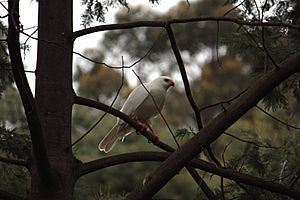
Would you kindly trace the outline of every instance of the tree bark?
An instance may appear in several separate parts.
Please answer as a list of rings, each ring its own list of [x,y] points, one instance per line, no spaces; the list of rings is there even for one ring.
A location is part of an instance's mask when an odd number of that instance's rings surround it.
[[[41,177],[38,176],[37,169],[34,165],[32,171],[32,184],[31,199],[42,199],[46,200],[50,199],[61,200],[72,199],[74,181],[72,179],[72,164],[73,158],[71,150],[64,150],[71,142],[71,119],[73,99],[72,78],[72,57],[73,43],[68,39],[72,32],[72,0],[45,0],[39,2],[38,29],[38,48],[36,78],[36,102],[44,134],[46,150],[48,154],[50,165],[54,173],[57,177],[58,183],[58,190],[54,191],[43,190],[39,188],[39,182]]]

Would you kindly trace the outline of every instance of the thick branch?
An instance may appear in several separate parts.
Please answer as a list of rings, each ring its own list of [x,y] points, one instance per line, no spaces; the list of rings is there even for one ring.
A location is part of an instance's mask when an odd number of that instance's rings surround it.
[[[43,134],[34,99],[27,80],[25,73],[20,51],[19,34],[19,0],[8,0],[9,12],[9,18],[8,36],[7,40],[9,53],[11,62],[12,70],[17,87],[22,101],[26,116],[31,136],[33,151],[35,162],[37,166],[39,175],[41,177],[42,183],[47,184],[45,185],[50,186],[53,184],[52,180],[52,175],[50,165],[44,143]]]
[[[203,17],[188,18],[184,19],[175,19],[167,21],[139,21],[123,23],[115,24],[102,25],[85,29],[77,31],[73,33],[72,38],[74,40],[79,37],[96,32],[103,31],[113,30],[128,29],[142,27],[162,27],[164,28],[167,24],[188,23],[192,22],[211,21],[216,21],[231,22],[239,25],[256,26],[274,26],[291,28],[300,30],[300,25],[286,23],[284,22],[264,22],[258,21],[252,22],[240,20],[235,18],[225,17],[201,16]]]
[[[109,106],[102,103],[81,97],[75,95],[74,99],[74,103],[91,107],[107,112],[117,117],[118,117],[130,125],[137,131],[139,132],[150,141],[158,147],[168,152],[172,152],[176,150],[172,148],[172,147],[160,141],[157,141],[157,138],[152,134],[143,129],[133,120],[125,114]],[[198,174],[195,169],[188,167],[187,168],[188,171],[195,181],[202,189],[205,193],[209,199],[215,199],[213,192],[211,191],[204,181]],[[80,172],[77,177],[75,179],[79,178],[82,174]]]
[[[202,160],[194,159],[188,163],[188,166],[200,169],[226,178],[232,180],[245,184],[253,186],[258,187],[274,192],[292,197],[300,197],[300,192],[287,187],[281,184],[270,181],[264,180],[264,179],[241,173],[235,171],[230,169],[223,168]],[[132,162],[153,161],[163,161],[169,157],[172,153],[162,152],[136,152],[132,153],[127,153],[103,158],[80,165],[78,173],[80,177],[91,172],[98,170],[116,165]]]
[[[216,139],[244,114],[255,105],[269,92],[283,81],[292,75],[300,71],[300,52],[290,56],[287,60],[280,64],[280,70],[271,70],[259,79],[244,93],[240,97],[237,101],[232,104],[225,110],[208,123],[200,132],[186,143],[179,149],[177,150],[165,161],[150,175],[151,179],[143,186],[138,186],[128,197],[128,199],[142,199],[152,197],[157,192],[174,176],[191,160],[199,154],[202,150]],[[300,198],[300,196],[296,197]]]

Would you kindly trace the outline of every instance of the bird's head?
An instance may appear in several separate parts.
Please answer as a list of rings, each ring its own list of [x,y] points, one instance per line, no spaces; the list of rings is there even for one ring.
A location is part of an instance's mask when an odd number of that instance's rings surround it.
[[[154,80],[156,82],[162,86],[166,89],[167,89],[171,86],[174,87],[174,85],[175,85],[173,80],[169,77],[167,76],[161,76]]]

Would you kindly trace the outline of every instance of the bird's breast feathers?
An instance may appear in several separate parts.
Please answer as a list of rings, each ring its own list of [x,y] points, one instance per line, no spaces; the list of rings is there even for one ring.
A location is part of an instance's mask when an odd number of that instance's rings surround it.
[[[131,117],[136,117],[140,119],[141,120],[147,121],[159,113],[163,106],[165,101],[166,91],[164,88],[160,87],[156,87],[152,85],[147,84],[143,85],[145,86],[141,85],[134,89],[127,99],[123,106],[124,107],[120,110]],[[147,90],[145,88],[146,86]]]

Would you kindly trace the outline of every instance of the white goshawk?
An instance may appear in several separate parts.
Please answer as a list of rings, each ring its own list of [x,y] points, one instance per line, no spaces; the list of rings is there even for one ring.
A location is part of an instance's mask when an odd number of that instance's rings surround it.
[[[159,114],[164,105],[167,92],[170,86],[174,86],[174,81],[170,77],[162,76],[148,83],[142,84],[135,88],[130,94],[122,107],[121,111],[130,117],[135,120],[141,125],[148,128],[154,133],[149,124],[152,118]],[[109,152],[113,147],[118,140],[122,140],[134,130],[129,124],[118,118],[116,123],[113,127],[100,142],[98,147],[100,151]]]

